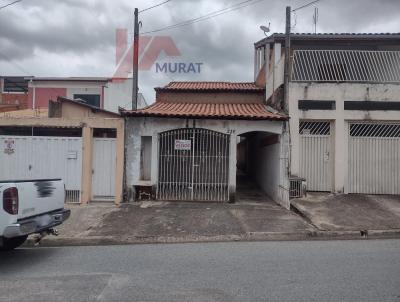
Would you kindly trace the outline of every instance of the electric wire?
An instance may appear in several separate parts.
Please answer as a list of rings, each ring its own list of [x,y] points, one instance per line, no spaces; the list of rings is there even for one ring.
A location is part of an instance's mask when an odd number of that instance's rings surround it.
[[[167,3],[171,1],[172,0],[167,0],[158,4],[144,9],[139,11],[139,13],[141,13],[152,9]]]
[[[311,2],[310,2],[294,9],[290,11],[293,12],[294,12],[307,7],[320,1],[322,0],[316,0]]]
[[[1,6],[0,5],[0,10],[10,6],[19,2],[24,1],[22,0],[18,0],[14,1],[5,5]]]
[[[231,6],[220,9],[192,19],[190,19],[177,23],[157,29],[148,31],[141,34],[146,34],[158,32],[166,30],[178,28],[184,26],[190,25],[195,23],[207,20],[224,14],[229,12],[250,6],[265,0],[246,0]]]

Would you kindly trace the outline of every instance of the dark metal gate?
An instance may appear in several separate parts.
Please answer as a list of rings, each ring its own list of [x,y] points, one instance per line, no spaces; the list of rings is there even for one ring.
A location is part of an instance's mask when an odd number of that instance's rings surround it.
[[[157,199],[164,200],[229,201],[229,135],[205,129],[195,128],[186,128],[168,131],[159,134],[159,164],[157,194]]]

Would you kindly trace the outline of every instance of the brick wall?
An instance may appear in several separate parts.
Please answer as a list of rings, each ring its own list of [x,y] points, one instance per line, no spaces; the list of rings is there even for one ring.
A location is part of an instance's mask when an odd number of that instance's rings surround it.
[[[29,108],[28,101],[28,95],[27,93],[23,94],[11,93],[3,93],[1,96],[1,101],[0,103],[6,105],[18,105],[19,109],[25,109]]]

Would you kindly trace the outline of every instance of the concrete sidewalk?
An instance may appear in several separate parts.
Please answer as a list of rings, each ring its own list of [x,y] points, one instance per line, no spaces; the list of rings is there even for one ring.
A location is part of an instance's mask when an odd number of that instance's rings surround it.
[[[292,201],[292,207],[298,211],[307,221],[321,231],[348,231],[389,230],[400,230],[400,196],[367,195],[357,194],[340,194],[340,195],[321,193],[310,193],[306,198],[298,199]]]
[[[219,203],[171,202],[146,202],[124,205],[117,207],[111,204],[93,203],[87,206],[70,206],[72,212],[69,220],[59,228],[60,236],[49,236],[43,239],[41,245],[46,246],[126,244],[143,243],[173,243],[192,242],[270,240],[349,239],[359,239],[367,237],[359,230],[369,230],[368,238],[400,238],[400,217],[399,200],[386,199],[384,204],[373,197],[354,200],[349,195],[323,197],[293,201],[299,214],[285,209],[271,201],[257,202],[248,201],[233,204]],[[390,206],[390,210],[383,208],[383,204]],[[32,245],[34,240],[30,240],[27,244]]]
[[[287,210],[272,202],[227,204],[223,203],[164,202],[154,202],[148,201],[137,204],[126,204],[118,208],[110,204],[92,204],[88,206],[70,206],[71,212],[71,218],[58,228],[60,233],[59,237],[49,236],[43,239],[42,245],[61,245],[65,244],[76,245],[142,243],[214,241],[304,239],[315,231],[314,227],[309,224],[299,215]]]

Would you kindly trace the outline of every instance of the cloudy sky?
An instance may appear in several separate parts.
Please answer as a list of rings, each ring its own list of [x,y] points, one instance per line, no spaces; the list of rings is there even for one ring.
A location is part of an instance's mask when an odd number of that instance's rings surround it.
[[[127,28],[130,42],[132,38],[133,8],[143,9],[166,0],[144,0],[140,1],[128,0],[25,0],[0,10],[0,75],[65,76],[102,76],[111,77],[116,70],[115,45],[116,28]],[[295,8],[307,3],[312,0],[252,0],[247,2],[248,6],[207,20],[178,28],[146,35],[151,37],[166,36],[171,38],[180,53],[180,57],[168,57],[163,51],[157,59],[158,63],[202,63],[200,73],[157,73],[155,64],[148,70],[141,71],[139,81],[140,89],[149,104],[153,102],[154,94],[153,87],[164,85],[173,80],[198,80],[253,81],[253,43],[265,37],[259,26],[271,23],[271,32],[284,32],[285,5]],[[292,15],[292,32],[313,32],[313,8],[318,6],[319,16],[317,32],[400,32],[400,0],[322,0],[316,4],[298,11]],[[243,0],[171,0],[166,4],[139,14],[142,25],[141,31],[146,32],[197,17],[243,2]],[[14,1],[0,0],[0,7]]]

